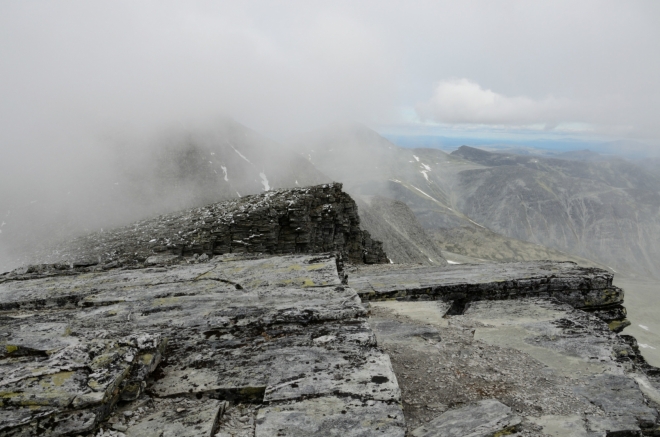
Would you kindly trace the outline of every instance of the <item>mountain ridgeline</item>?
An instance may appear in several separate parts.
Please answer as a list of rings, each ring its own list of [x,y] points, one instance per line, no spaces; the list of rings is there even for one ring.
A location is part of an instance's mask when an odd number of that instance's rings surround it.
[[[458,195],[456,206],[475,220],[485,224],[491,229],[502,234],[556,248],[599,261],[617,270],[636,271],[649,274],[657,274],[660,256],[660,178],[636,165],[618,158],[590,162],[547,158],[496,154],[462,146],[451,155],[485,166],[458,173],[457,180]]]
[[[434,148],[400,148],[364,125],[337,124],[293,138],[281,145],[228,118],[207,130],[171,131],[156,137],[148,146],[118,153],[112,182],[89,180],[91,197],[70,196],[64,206],[47,197],[13,209],[0,234],[0,247],[12,256],[0,260],[2,271],[38,260],[29,253],[41,253],[56,240],[68,241],[77,236],[163,214],[278,189],[340,182],[358,204],[361,225],[381,242],[391,262],[446,266],[446,258],[455,262],[473,262],[549,260],[570,260],[583,265],[657,277],[660,254],[660,175],[631,161],[590,153],[569,153],[563,158],[489,152],[465,146],[450,154]]]
[[[636,164],[620,158],[589,154],[589,159],[573,156],[562,159],[489,152],[465,146],[450,154],[437,149],[422,148],[408,149],[399,147],[362,125],[337,125],[300,136],[296,142],[299,151],[324,173],[335,179],[344,181],[346,190],[354,196],[379,196],[400,201],[410,208],[434,244],[448,252],[485,260],[522,261],[533,259],[569,259],[585,265],[593,265],[645,275],[657,275],[660,256],[660,177]]]

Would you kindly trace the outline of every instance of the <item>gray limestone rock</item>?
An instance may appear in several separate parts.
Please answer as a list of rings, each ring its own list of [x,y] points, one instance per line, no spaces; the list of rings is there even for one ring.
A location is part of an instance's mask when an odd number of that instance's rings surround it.
[[[620,428],[624,424],[630,424],[635,425],[627,429],[634,432],[640,428],[646,429],[654,427],[658,418],[658,412],[647,405],[643,395],[634,379],[621,375],[604,374],[594,376],[587,380],[587,384],[581,387],[577,387],[575,391],[599,407],[610,416],[622,419],[609,419]],[[589,419],[603,427],[603,422],[596,418]]]
[[[441,316],[436,301],[372,301],[370,324],[376,333],[379,344],[389,355],[401,389],[404,412],[410,430],[430,421],[452,406],[493,398],[509,406],[526,419],[521,424],[520,435],[550,435],[570,437],[594,437],[639,435],[640,430],[651,436],[657,426],[657,384],[652,376],[656,369],[637,365],[637,353],[623,337],[611,331],[606,323],[593,315],[549,299],[527,298],[511,300],[487,300],[472,302],[463,315]]]
[[[612,323],[623,322],[623,291],[612,286],[612,276],[603,270],[579,268],[575,264],[545,262],[437,267],[365,265],[384,261],[380,246],[359,230],[354,204],[337,184],[296,190],[280,191],[174,214],[77,241],[62,253],[79,253],[82,262],[31,266],[0,276],[0,436],[110,435],[181,436],[193,435],[290,436],[404,436],[407,422],[413,436],[495,436],[522,427],[522,432],[573,428],[578,436],[653,434],[658,426],[655,370],[644,364],[634,344],[613,332]],[[346,259],[353,261],[349,287],[338,270]],[[320,252],[340,253],[278,256],[263,253]],[[521,422],[512,409],[529,419]],[[360,298],[374,302],[364,306]],[[646,383],[642,391],[635,381]]]
[[[410,434],[414,437],[493,437],[513,431],[521,422],[521,418],[512,413],[511,408],[494,399],[480,401],[475,404],[446,412],[430,422],[416,429]]]
[[[632,416],[628,415],[618,416],[614,415],[610,416],[586,415],[586,424],[589,432],[593,433],[594,437],[599,436],[632,437],[642,436],[642,432],[636,419]]]
[[[196,437],[201,436],[210,437],[214,435],[218,420],[222,416],[227,402],[215,400],[196,401],[186,400],[182,403],[160,403],[156,412],[142,418],[135,424],[127,427],[125,433],[127,437]]]

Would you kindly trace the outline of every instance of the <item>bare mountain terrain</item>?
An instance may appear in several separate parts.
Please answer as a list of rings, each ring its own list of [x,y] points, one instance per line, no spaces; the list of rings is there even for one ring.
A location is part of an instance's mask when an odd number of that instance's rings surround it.
[[[9,204],[9,211],[0,223],[0,271],[6,271],[25,263],[43,261],[40,256],[57,248],[58,244],[84,234],[122,225],[146,218],[282,188],[292,188],[329,183],[333,180],[320,171],[306,156],[285,147],[230,119],[225,119],[208,129],[164,131],[147,144],[133,143],[117,146],[111,159],[96,163],[88,178],[74,178],[75,184],[51,190],[71,190],[63,203],[60,196],[50,196],[47,191],[35,193],[32,203],[21,199]],[[401,203],[386,215],[379,201],[372,208],[363,199],[360,203],[360,216],[367,230],[372,231],[381,239],[390,241],[387,251],[393,261],[444,265],[446,261],[406,205]]]
[[[601,262],[617,270],[633,271],[657,276],[660,256],[660,179],[636,165],[618,158],[596,161],[581,161],[491,153],[463,146],[451,154],[486,167],[459,172],[457,188],[459,193],[457,205],[462,211],[495,231],[509,236],[563,250]]]
[[[2,206],[8,210],[0,221],[3,225],[0,234],[0,270],[4,271],[25,263],[34,250],[90,232],[127,224],[140,219],[279,188],[291,188],[331,182],[332,181],[301,156],[233,120],[223,119],[207,130],[176,130],[164,132],[146,142],[137,140],[124,144],[108,146],[110,156],[103,160],[81,163],[80,174],[71,176],[71,182],[63,186],[43,187],[31,194],[29,199],[12,199],[10,191],[3,197],[9,201]]]
[[[464,174],[489,170],[489,163],[466,159],[458,154],[448,154],[440,150],[428,148],[407,149],[399,147],[364,126],[354,124],[350,125],[338,125],[312,132],[298,138],[295,142],[298,151],[305,156],[324,173],[345,183],[345,189],[355,197],[368,196],[377,196],[406,204],[416,217],[435,247],[460,256],[461,260],[466,257],[482,262],[486,261],[569,260],[588,266],[598,265],[607,268],[597,258],[584,256],[558,244],[553,245],[509,233],[507,228],[494,228],[489,221],[489,217],[476,214],[463,208],[470,195],[469,187],[464,184]],[[617,170],[612,170],[608,180],[622,183],[627,180],[617,175]],[[388,240],[369,227],[368,221],[365,228],[384,241]],[[566,165],[582,166],[577,161]]]
[[[442,252],[430,236],[420,224],[414,214],[406,204],[402,202],[378,196],[366,197],[362,200],[357,200],[362,227],[372,234],[374,239],[382,241],[385,252],[389,255],[390,261],[394,263],[411,263],[437,265],[446,265],[447,263]]]

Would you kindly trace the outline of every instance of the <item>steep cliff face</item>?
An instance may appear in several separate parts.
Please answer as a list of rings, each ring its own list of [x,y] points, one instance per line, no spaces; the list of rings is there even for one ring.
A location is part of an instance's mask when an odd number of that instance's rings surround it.
[[[210,256],[231,253],[254,253],[279,254],[337,252],[353,263],[382,263],[387,261],[381,242],[373,240],[368,232],[361,230],[356,203],[343,191],[341,183],[333,183],[304,188],[272,191],[161,216],[109,231],[92,234],[61,245],[51,252],[40,257],[39,262],[68,262],[79,265],[103,265],[111,267],[161,262],[168,257],[205,255]]]

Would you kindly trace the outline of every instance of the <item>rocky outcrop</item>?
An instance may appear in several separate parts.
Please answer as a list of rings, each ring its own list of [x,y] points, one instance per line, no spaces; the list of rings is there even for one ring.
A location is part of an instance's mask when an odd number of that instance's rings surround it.
[[[510,435],[516,426],[516,436],[534,436],[593,437],[657,435],[660,380],[657,369],[639,364],[640,357],[630,339],[612,332],[604,322],[590,314],[553,300],[541,298],[522,298],[513,300],[486,300],[474,302],[462,315],[444,316],[449,305],[441,301],[372,301],[370,323],[376,333],[379,345],[389,354],[401,388],[404,412],[411,435],[434,436],[466,435],[473,436]],[[489,420],[476,420],[482,416],[489,416],[482,406],[495,400],[507,406]],[[523,420],[509,421],[513,414]],[[449,429],[456,429],[460,433],[452,434]]]
[[[593,313],[609,324],[612,329],[618,332],[629,325],[623,305],[624,291],[612,284],[613,275],[605,270],[581,267],[571,262],[522,262],[516,263],[474,264],[451,265],[441,269],[429,267],[402,266],[372,267],[359,268],[352,274],[350,283],[363,300],[438,300],[450,303],[449,315],[463,314],[472,302],[487,300],[508,300],[532,297],[550,298]]]
[[[615,333],[626,323],[622,289],[612,286],[612,275],[600,269],[582,268],[569,261],[428,267],[416,265],[364,265],[385,258],[380,246],[358,228],[355,205],[337,184],[305,189],[275,192],[161,217],[121,229],[85,237],[63,247],[58,256],[71,262],[28,266],[0,276],[0,436],[172,436],[247,437],[344,435],[358,437],[448,436],[549,435],[601,437],[659,435],[660,371],[644,362],[633,338]],[[319,253],[276,255],[295,251]]]
[[[334,256],[245,257],[219,256],[208,262],[163,267],[53,276],[30,280],[14,278],[0,284],[0,300],[3,304],[0,327],[0,436],[58,435],[88,435],[98,429],[112,429],[133,436],[156,435],[197,436],[212,436],[221,428],[226,435],[235,435],[248,424],[250,435],[268,437],[279,434],[298,436],[325,436],[327,428],[343,429],[355,436],[378,435],[402,437],[404,424],[398,385],[387,356],[376,348],[375,338],[366,321],[366,312],[355,291],[341,284]],[[245,419],[232,426],[231,409],[244,402],[255,404]]]
[[[89,235],[61,245],[39,259],[40,263],[66,261],[79,266],[100,265],[108,268],[156,263],[160,263],[165,255],[189,257],[202,255],[211,256],[232,253],[251,253],[280,254],[336,252],[342,254],[348,261],[356,263],[379,263],[388,262],[381,243],[372,239],[368,232],[361,230],[357,207],[352,198],[342,190],[342,184],[335,183],[304,188],[270,191],[260,195],[248,196],[138,222],[125,227]]]

